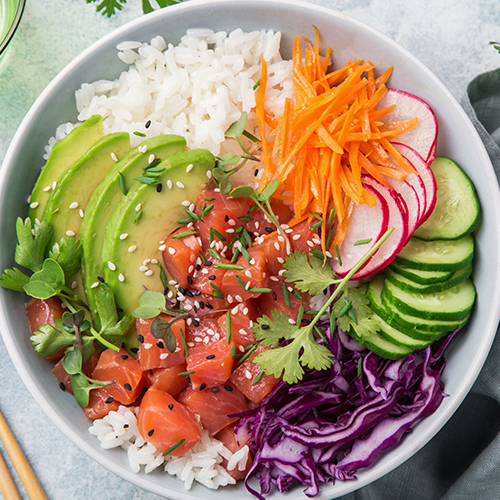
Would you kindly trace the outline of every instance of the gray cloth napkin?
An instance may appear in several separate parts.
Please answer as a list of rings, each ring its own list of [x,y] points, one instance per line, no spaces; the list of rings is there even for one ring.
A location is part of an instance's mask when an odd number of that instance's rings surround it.
[[[401,466],[377,481],[353,493],[343,496],[342,500],[500,500],[500,336],[497,336],[484,366],[471,391],[454,415],[438,434],[421,450]],[[498,179],[500,179],[500,69],[479,75],[469,83],[462,104],[479,133],[488,152]]]

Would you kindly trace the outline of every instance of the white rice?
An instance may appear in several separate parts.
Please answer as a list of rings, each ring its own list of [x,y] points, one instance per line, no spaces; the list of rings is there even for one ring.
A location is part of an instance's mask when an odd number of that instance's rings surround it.
[[[120,447],[127,451],[130,468],[133,472],[138,473],[144,465],[144,473],[149,473],[162,466],[167,473],[176,476],[184,482],[186,489],[190,489],[194,480],[213,490],[229,484],[235,484],[235,481],[227,471],[228,470],[245,470],[249,454],[248,446],[245,446],[233,454],[219,441],[210,437],[206,430],[202,430],[202,436],[200,442],[188,452],[180,457],[164,456],[155,447],[140,436],[137,424],[138,407],[132,408],[120,406],[117,411],[111,411],[103,419],[95,420],[88,431],[99,439],[102,448],[108,449]],[[224,458],[228,461],[227,470],[221,464]]]
[[[208,29],[191,29],[181,40],[180,45],[167,44],[161,36],[154,37],[149,44],[131,41],[120,43],[117,48],[119,58],[131,66],[114,81],[103,80],[84,84],[76,92],[76,104],[79,123],[96,114],[103,116],[104,134],[121,131],[130,133],[133,146],[145,140],[133,133],[138,132],[150,137],[170,133],[182,135],[186,138],[189,148],[206,148],[216,155],[220,153],[225,130],[246,111],[249,115],[250,130],[255,129],[255,118],[252,108],[255,104],[255,92],[253,88],[260,77],[261,53],[268,65],[268,83],[266,87],[266,109],[275,114],[281,114],[285,98],[293,96],[292,62],[282,60],[279,50],[281,33],[265,30],[246,33],[239,29],[230,33],[213,31]],[[54,143],[78,124],[64,124],[58,128],[46,149],[48,153]]]

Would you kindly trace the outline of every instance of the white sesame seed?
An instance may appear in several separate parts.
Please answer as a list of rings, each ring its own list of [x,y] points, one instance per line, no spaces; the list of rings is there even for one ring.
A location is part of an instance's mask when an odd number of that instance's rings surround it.
[[[78,285],[78,282],[77,281],[73,281],[71,285],[71,289],[75,289]]]
[[[75,232],[71,231],[73,230],[68,230],[67,232],[66,230],[66,235],[69,237],[75,236]]]
[[[57,181],[53,181],[52,186],[52,190],[55,190],[57,187]]]
[[[251,271],[247,269],[244,274],[246,274],[244,275],[250,278],[252,277]]]
[[[187,174],[188,173],[192,170],[194,166],[193,164],[189,164],[186,169]]]
[[[292,287],[290,286],[287,287],[288,291],[292,293],[294,291]]]
[[[170,290],[167,295],[167,299],[168,297],[169,299],[173,297],[173,292]]]
[[[118,277],[118,278],[120,282],[124,282],[125,281],[125,277],[121,272]]]
[[[150,343],[147,343],[143,344],[143,347],[147,350],[151,349],[153,346],[154,345]]]
[[[210,340],[211,339],[207,336],[206,336],[203,341],[203,343],[208,344],[208,343]]]
[[[271,276],[270,278],[271,280],[276,282],[280,281],[278,277],[274,276]]]
[[[189,222],[186,227],[188,228],[186,229],[190,229],[194,227],[194,223],[193,222]]]
[[[246,307],[245,307],[242,312],[243,312],[244,315],[247,315],[249,313],[249,309]]]
[[[190,212],[191,211],[194,211],[195,209],[196,208],[194,203],[191,203],[189,207]]]
[[[294,324],[292,325],[296,324],[295,321],[291,318],[288,319],[288,320],[290,324]]]
[[[320,238],[313,238],[312,240],[315,244],[320,245],[321,245],[321,240],[318,239]]]
[[[286,224],[281,224],[281,228],[284,230],[290,229],[288,228],[290,227]]]
[[[143,265],[148,265],[151,261],[152,260],[148,258],[143,261]]]
[[[194,271],[194,267],[192,264],[188,269],[188,273],[190,274]]]
[[[203,339],[200,337],[195,337],[195,342],[202,342]]]
[[[99,286],[99,282],[97,281],[98,282],[94,282],[91,286],[91,288],[97,288],[95,287]]]
[[[186,200],[181,203],[183,205],[181,206],[188,207],[189,207],[191,203],[189,200]]]
[[[300,234],[296,234],[291,238],[295,241],[296,241],[301,238],[301,235]]]
[[[214,340],[220,340],[220,335],[219,333],[215,333],[214,338],[213,336]]]
[[[117,162],[118,160],[118,159],[115,153],[113,151],[110,155],[113,160],[113,161]]]
[[[173,185],[172,181],[170,179],[168,180],[167,181],[167,187],[170,189],[172,189]]]
[[[149,261],[153,264],[158,264],[158,260],[154,258]]]
[[[230,219],[227,221],[229,225],[234,226],[236,225],[236,221],[234,219]]]
[[[196,261],[196,256],[193,254],[191,254],[190,258],[190,262],[193,263],[194,263],[195,259]]]
[[[171,247],[168,248],[168,252],[170,255],[174,255],[175,253],[175,249]],[[163,246],[165,246],[164,244]]]
[[[281,269],[278,273],[279,276],[282,276],[285,271],[285,269]]]
[[[149,269],[151,270],[146,271],[144,274],[147,276],[152,276],[154,274],[153,270]]]
[[[128,250],[129,253],[133,253],[137,248],[137,246],[135,245],[133,245],[129,247]]]
[[[312,241],[308,240],[306,241],[308,242],[306,242],[308,246],[312,248],[313,246],[314,248],[314,243]]]
[[[250,329],[253,325],[253,320],[250,320],[249,323],[249,324]]]
[[[143,146],[139,146],[138,149],[141,153],[146,153],[147,151],[147,145],[141,145]]]
[[[191,326],[192,324],[192,318],[187,318],[186,321],[187,326]]]
[[[243,302],[243,299],[240,297],[242,296],[236,295],[235,298],[238,302]]]
[[[245,331],[242,327],[239,331],[239,332],[241,335],[245,335],[247,334],[246,329]]]
[[[248,370],[245,371],[245,376],[247,379],[251,379],[252,377],[252,375],[250,371]]]
[[[141,210],[142,206],[142,204],[140,203],[135,207],[135,211],[138,212]]]
[[[278,257],[277,260],[280,264],[283,264],[284,263],[284,259],[280,257]]]
[[[188,347],[194,347],[195,345],[195,343],[193,342],[189,342],[187,343]]]
[[[258,229],[259,229],[260,223],[257,221],[255,221],[255,228]]]
[[[121,234],[119,238],[121,239],[119,240],[124,240],[128,237],[128,233],[125,233]]]
[[[207,328],[207,334],[211,336],[212,336],[216,333],[215,332],[213,329],[209,328],[208,330]]]
[[[47,192],[51,190],[51,186],[50,185],[46,186],[43,190],[45,192]]]
[[[280,235],[279,234],[277,238],[280,242],[284,242],[285,240],[283,236]]]
[[[250,283],[251,285],[250,281],[248,281],[245,286],[245,290],[248,290],[250,287]]]
[[[255,259],[252,258],[250,261],[250,265],[255,265],[256,263]]]
[[[279,251],[280,250],[280,246],[278,242],[274,242],[274,245],[275,249]]]
[[[148,270],[149,269],[148,267],[143,265],[144,266],[140,266],[139,269],[142,272],[144,272]]]
[[[235,232],[236,231],[232,228],[228,228],[227,230],[226,228],[226,233],[231,234]]]
[[[108,262],[108,268],[113,271],[116,270],[116,266],[113,262],[109,261]]]
[[[84,211],[81,209],[79,209],[79,215],[83,220],[84,216]]]
[[[35,223],[36,225],[40,225],[41,223],[41,221],[37,218],[35,218]]]
[[[192,310],[192,306],[188,304],[189,305],[185,305],[184,308],[187,312],[188,311]]]
[[[212,173],[209,169],[206,173],[207,178],[210,179],[211,179],[212,175]]]
[[[164,353],[160,354],[160,359],[162,360],[166,359],[169,355],[168,351],[167,353]]]
[[[181,189],[185,188],[185,186],[182,182],[178,181],[176,183],[177,187],[181,188]]]
[[[148,158],[148,164],[150,164],[155,160],[155,156],[154,154],[150,154],[150,156]]]
[[[286,233],[288,234],[293,232],[293,229],[291,228],[287,229],[286,228],[285,233]]]
[[[329,258],[333,258],[333,255],[328,251],[326,251],[326,256]]]
[[[33,202],[31,203],[30,204],[30,208],[34,209],[38,207],[39,203],[40,202]]]
[[[166,246],[167,245],[163,244],[159,246],[159,251],[163,252],[166,248]],[[172,253],[172,254],[175,253],[175,250],[173,253],[171,252],[169,253]],[[170,248],[169,251],[171,250]]]
[[[232,296],[230,295],[228,295],[226,299],[229,304],[233,303],[234,300]]]

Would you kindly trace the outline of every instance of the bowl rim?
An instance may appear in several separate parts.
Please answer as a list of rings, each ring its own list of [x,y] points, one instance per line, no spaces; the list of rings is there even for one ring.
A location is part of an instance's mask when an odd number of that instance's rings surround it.
[[[487,323],[489,337],[475,357],[468,370],[468,376],[460,388],[453,396],[453,404],[442,405],[439,417],[424,428],[418,447],[409,447],[397,456],[383,464],[382,470],[364,469],[362,477],[357,478],[355,489],[344,490],[340,481],[335,484],[335,490],[339,490],[339,495],[354,491],[378,479],[406,461],[415,453],[426,445],[451,417],[468,393],[482,368],[493,342],[500,315],[500,289],[496,289],[496,296],[490,298],[495,304]],[[166,495],[165,491],[152,484],[145,485],[140,476],[135,474],[128,474],[109,457],[105,456],[91,447],[75,432],[67,421],[49,405],[27,369],[27,362],[21,356],[9,335],[5,333],[7,326],[4,302],[0,295],[0,329],[9,353],[19,374],[32,395],[39,405],[63,434],[86,454],[98,463],[125,480],[158,495]],[[26,128],[36,114],[41,104],[58,84],[63,79],[95,50],[128,31],[147,23],[154,17],[168,17],[170,13],[191,9],[195,6],[230,3],[234,4],[234,0],[191,0],[137,18],[112,31],[92,44],[61,70],[38,97],[22,121],[7,151],[3,164],[11,163]],[[297,0],[246,0],[255,3],[266,3],[285,6],[292,5],[346,20],[370,33],[398,50],[424,71],[429,78],[439,87],[455,106],[467,125],[470,133],[481,147],[482,161],[492,167],[488,173],[498,186],[490,159],[479,135],[466,113],[452,94],[433,72],[429,69],[414,55],[382,32],[335,9]],[[172,491],[168,493],[171,499],[192,500],[192,495]],[[332,494],[337,495],[330,485],[328,494],[325,487],[316,498],[319,500],[332,498]],[[0,171],[0,186],[4,184],[7,170],[3,167]],[[499,200],[494,200],[499,210],[500,206]]]
[[[3,40],[0,40],[0,57],[7,47],[9,43],[13,37],[20,23],[26,4],[26,0],[19,0],[15,15],[13,20]]]

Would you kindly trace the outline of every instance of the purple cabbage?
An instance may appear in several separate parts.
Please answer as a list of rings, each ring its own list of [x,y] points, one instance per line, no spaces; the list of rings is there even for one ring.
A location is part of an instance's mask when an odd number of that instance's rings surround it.
[[[283,382],[277,384],[259,406],[238,415],[242,417],[236,429],[236,436],[251,436],[252,466],[245,480],[246,488],[260,500],[275,486],[281,493],[298,484],[305,486],[304,493],[311,498],[317,494],[321,483],[353,479],[357,470],[370,466],[380,453],[395,445],[417,420],[433,413],[439,406],[444,396],[441,375],[445,365],[443,353],[455,332],[449,335],[435,353],[428,347],[398,361],[384,359],[360,346],[345,333],[337,329],[333,334],[326,332],[334,362],[329,370],[307,372],[301,382],[293,386]],[[249,478],[254,475],[260,480],[260,493],[250,486]],[[361,369],[357,368],[361,358]]]

